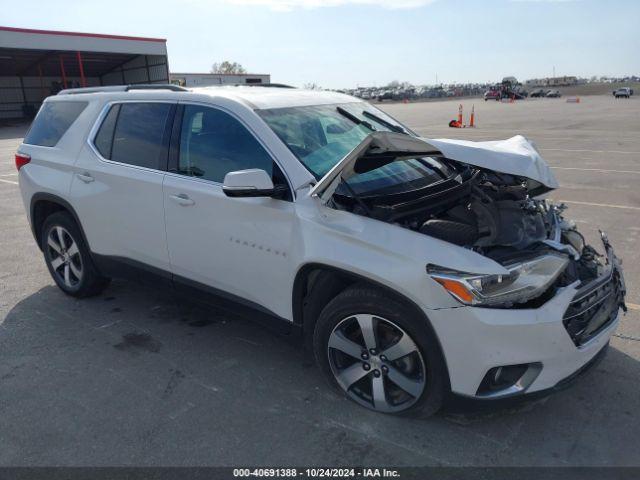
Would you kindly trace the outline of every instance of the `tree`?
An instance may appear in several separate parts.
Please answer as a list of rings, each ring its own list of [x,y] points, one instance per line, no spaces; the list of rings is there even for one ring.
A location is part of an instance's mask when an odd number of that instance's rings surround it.
[[[322,90],[322,87],[321,87],[317,84],[314,82],[310,83],[305,83],[303,86],[304,89],[311,90]]]
[[[211,73],[234,74],[245,74],[246,72],[245,68],[240,64],[236,62],[231,62],[226,60],[219,63],[214,63],[211,68]]]

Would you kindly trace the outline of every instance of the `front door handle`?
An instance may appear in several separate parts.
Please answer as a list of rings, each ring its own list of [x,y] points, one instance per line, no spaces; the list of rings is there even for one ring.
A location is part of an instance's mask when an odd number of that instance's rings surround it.
[[[193,200],[187,195],[183,193],[179,193],[181,194],[173,195],[168,196],[174,201],[177,203],[182,206],[191,206],[195,205],[195,201]]]
[[[85,183],[90,183],[94,181],[95,180],[93,176],[89,173],[87,172],[85,172],[81,174],[79,173],[76,174],[77,178],[84,182]]]

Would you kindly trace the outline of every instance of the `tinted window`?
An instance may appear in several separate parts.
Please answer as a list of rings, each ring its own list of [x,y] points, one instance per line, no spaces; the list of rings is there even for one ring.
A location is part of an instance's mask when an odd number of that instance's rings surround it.
[[[217,182],[222,183],[227,172],[253,168],[263,169],[274,177],[273,160],[250,132],[237,120],[231,116],[217,109],[188,105],[184,111],[180,143],[180,152],[178,166],[178,173],[198,177]],[[274,185],[278,179],[274,178]]]
[[[57,102],[47,102],[43,104],[24,140],[25,144],[37,145],[50,147],[55,146],[64,134],[78,117],[88,104],[87,102],[75,102],[59,101]]]
[[[122,163],[156,169],[161,169],[167,154],[167,147],[163,139],[171,105],[164,103],[122,103],[118,114],[114,133],[110,159]]]
[[[95,138],[94,143],[97,149],[104,158],[110,159],[112,152],[112,144],[114,137],[114,133],[120,105],[115,105],[110,110],[103,122]]]

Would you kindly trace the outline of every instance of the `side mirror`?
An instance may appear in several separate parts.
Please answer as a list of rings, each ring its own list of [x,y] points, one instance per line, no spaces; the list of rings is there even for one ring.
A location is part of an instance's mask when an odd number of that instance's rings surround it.
[[[276,193],[276,189],[269,174],[265,171],[261,169],[249,169],[231,172],[225,175],[223,186],[223,190],[226,195],[230,197],[268,197],[272,196]]]

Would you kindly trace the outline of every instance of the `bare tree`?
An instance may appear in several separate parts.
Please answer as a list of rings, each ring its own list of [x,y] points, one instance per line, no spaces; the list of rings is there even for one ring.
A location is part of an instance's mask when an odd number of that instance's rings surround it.
[[[313,90],[322,90],[322,87],[321,87],[317,84],[314,82],[310,83],[305,83],[303,86],[304,89]]]
[[[247,73],[245,68],[240,64],[236,62],[231,62],[226,60],[219,63],[214,63],[211,68],[211,73],[234,74],[243,74]]]

